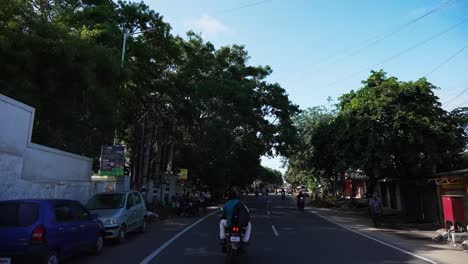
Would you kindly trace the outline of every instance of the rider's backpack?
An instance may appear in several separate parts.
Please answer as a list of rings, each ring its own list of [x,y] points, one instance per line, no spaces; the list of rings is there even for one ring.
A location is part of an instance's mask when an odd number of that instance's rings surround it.
[[[250,217],[249,212],[245,205],[241,202],[238,202],[235,206],[234,208],[232,220],[232,223],[240,227],[246,227],[248,224],[250,220]]]

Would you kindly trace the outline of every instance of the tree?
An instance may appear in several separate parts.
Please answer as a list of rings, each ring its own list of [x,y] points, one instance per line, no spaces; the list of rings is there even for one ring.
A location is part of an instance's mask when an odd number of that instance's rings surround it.
[[[189,42],[180,40],[183,60],[177,67],[177,73],[173,80],[179,90],[177,99],[178,113],[178,127],[181,131],[177,164],[182,167],[186,167],[203,183],[224,188],[234,185],[244,185],[255,179],[261,156],[274,150],[280,153],[292,138],[293,127],[290,118],[297,109],[289,100],[284,89],[277,84],[270,84],[263,80],[272,72],[269,67],[253,67],[247,65],[248,55],[243,46],[235,46],[216,48],[209,42],[205,43],[199,36],[189,32]]]
[[[336,111],[323,106],[318,106],[307,109],[303,111],[293,119],[298,132],[298,143],[290,146],[290,154],[288,157],[288,169],[286,178],[288,182],[294,185],[312,185],[316,182],[326,181],[334,177],[339,169],[339,160],[336,156],[337,151],[334,142],[336,134],[335,123]]]
[[[115,105],[121,95],[120,86],[122,74],[119,64],[119,56],[115,49],[103,47],[82,39],[56,20],[54,16],[44,16],[33,2],[17,0],[0,5],[2,14],[1,21],[5,26],[0,29],[0,57],[4,62],[0,67],[0,86],[1,92],[36,108],[36,117],[34,125],[33,141],[49,146],[93,157],[98,157],[101,143],[112,143],[112,135],[118,119]]]
[[[433,91],[436,87],[423,78],[416,81],[402,82],[394,77],[387,77],[384,71],[373,71],[368,79],[363,81],[364,87],[340,96],[337,112],[326,113],[323,107],[314,108],[304,112],[295,119],[298,130],[299,144],[293,146],[293,155],[288,156],[288,165],[287,180],[304,184],[312,177],[321,180],[331,179],[336,182],[336,177],[348,169],[355,170],[362,169],[370,179],[370,192],[377,178],[396,177],[403,179],[420,179],[424,176],[435,172],[438,166],[444,170],[454,169],[461,162],[459,153],[467,146],[467,108],[456,109],[449,113],[443,109]]]
[[[459,129],[450,114],[442,109],[438,99],[433,92],[436,87],[423,78],[413,82],[400,82],[394,77],[387,78],[383,71],[373,72],[369,78],[363,82],[364,87],[354,93],[348,94],[343,98],[338,119],[342,127],[342,132],[338,141],[342,143],[344,160],[353,168],[363,168],[368,176],[375,177],[384,177],[388,174],[396,174],[402,177],[419,177],[432,170],[447,156],[452,156],[463,149],[464,145]]]
[[[268,183],[276,185],[282,185],[283,183],[283,179],[282,174],[280,171],[270,168],[262,166],[260,166],[259,169],[258,176],[260,181],[262,181],[264,183]]]
[[[15,0],[0,4],[1,22],[4,26],[0,30],[0,57],[5,63],[1,65],[0,82],[1,92],[36,108],[36,116],[33,140],[39,143],[92,157],[98,159],[101,144],[112,144],[115,136],[118,142],[127,146],[134,187],[139,188],[144,181],[161,180],[164,173],[180,168],[189,168],[191,183],[223,188],[234,185],[244,185],[256,178],[262,155],[286,154],[290,143],[294,141],[295,131],[291,118],[299,110],[290,101],[286,92],[279,84],[265,81],[272,71],[268,66],[252,66],[248,64],[249,57],[245,47],[238,45],[216,48],[193,33],[188,33],[188,40],[171,35],[169,26],[160,15],[143,3],[100,0],[35,0],[31,1]],[[122,41],[126,35],[126,55],[121,68]]]

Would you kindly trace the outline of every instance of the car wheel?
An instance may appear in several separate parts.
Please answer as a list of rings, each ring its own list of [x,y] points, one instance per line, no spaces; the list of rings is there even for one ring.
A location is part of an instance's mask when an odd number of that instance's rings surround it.
[[[97,237],[96,241],[95,246],[92,252],[94,255],[98,255],[102,252],[104,243],[104,239],[102,235],[101,235]]]
[[[125,242],[126,238],[126,230],[125,226],[121,226],[121,228],[119,230],[118,234],[117,241],[119,244]]]
[[[146,221],[144,220],[141,226],[139,231],[141,232],[139,233],[145,233],[146,231]]]
[[[46,256],[44,260],[44,263],[49,264],[59,264],[59,257],[57,253],[58,252],[52,251],[50,252],[46,255]]]

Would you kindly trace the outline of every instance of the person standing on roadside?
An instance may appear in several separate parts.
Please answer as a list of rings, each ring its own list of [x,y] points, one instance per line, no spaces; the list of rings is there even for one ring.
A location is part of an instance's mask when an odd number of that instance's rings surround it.
[[[204,213],[206,213],[207,201],[206,193],[205,192],[201,192],[200,199],[201,205]]]
[[[380,219],[382,215],[382,203],[377,192],[375,192],[372,197],[369,203],[370,207],[371,216],[374,224],[374,227],[378,228],[380,225]]]

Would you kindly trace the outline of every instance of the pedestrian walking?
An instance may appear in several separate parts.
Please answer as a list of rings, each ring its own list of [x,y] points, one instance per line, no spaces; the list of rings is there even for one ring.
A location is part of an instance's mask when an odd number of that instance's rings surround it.
[[[204,213],[206,213],[207,201],[206,194],[205,192],[201,192],[200,199],[201,205]]]
[[[380,219],[382,215],[382,203],[377,192],[375,193],[374,193],[369,203],[370,207],[370,211],[371,215],[374,225],[374,227],[378,228],[380,225]]]

